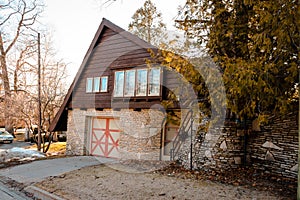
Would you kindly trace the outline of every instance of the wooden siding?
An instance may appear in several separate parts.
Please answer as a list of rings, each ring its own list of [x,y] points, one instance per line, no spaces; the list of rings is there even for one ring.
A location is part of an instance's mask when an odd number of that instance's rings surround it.
[[[114,76],[114,71],[119,70],[128,69],[141,66],[146,68],[146,59],[151,59],[150,53],[148,52],[149,48],[156,52],[159,50],[157,48],[134,35],[128,32],[109,21],[103,18],[103,19],[88,49],[80,67],[74,80],[70,87],[62,105],[51,124],[49,130],[50,131],[66,130],[67,124],[67,114],[69,109],[77,108],[82,109],[95,109],[100,110],[108,108],[118,109],[127,108],[132,108],[137,110],[150,108],[154,104],[160,104],[162,100],[166,100],[168,91],[176,90],[174,88],[178,87],[178,80],[177,75],[166,70],[163,74],[162,79],[163,85],[161,88],[161,96],[151,97],[136,97],[128,99],[126,98],[113,98]],[[100,77],[103,76],[108,76],[108,92],[102,93],[86,93],[86,78]]]
[[[72,100],[68,105],[69,108],[87,108],[85,109],[94,108],[98,109],[113,108],[142,108],[149,108],[154,104],[160,104],[162,100],[166,98],[168,89],[165,89],[167,85],[173,85],[172,88],[176,87],[176,83],[177,79],[174,74],[167,71],[164,72],[163,82],[164,86],[162,92],[162,96],[156,97],[134,97],[130,98],[130,102],[127,98],[113,98],[114,80],[114,70],[127,69],[141,66],[146,67],[146,59],[152,59],[148,49],[142,48],[132,41],[127,39],[107,28],[106,27],[97,42],[85,67],[81,74],[79,79],[73,91]],[[108,76],[108,92],[86,93],[86,79],[89,77],[100,77],[103,76]]]

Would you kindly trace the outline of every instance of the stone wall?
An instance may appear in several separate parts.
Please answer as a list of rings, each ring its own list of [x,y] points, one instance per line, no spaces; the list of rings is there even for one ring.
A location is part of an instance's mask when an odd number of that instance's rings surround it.
[[[271,173],[290,178],[297,178],[298,162],[298,118],[296,114],[289,114],[288,116],[280,117],[274,117],[269,120],[269,124],[263,127],[262,131],[258,132],[252,132],[249,136],[248,142],[247,151],[251,158],[251,162],[254,167],[262,170],[266,173]]]
[[[120,159],[136,159],[159,160],[160,155],[161,133],[161,123],[164,118],[164,113],[156,109],[147,109],[139,111],[134,111],[130,109],[123,109],[119,111],[114,111],[110,109],[106,109],[102,111],[97,111],[93,109],[85,110],[75,109],[68,112],[67,150],[66,155],[88,155],[89,148],[85,148],[89,145],[89,122],[92,117],[104,117],[119,118],[119,127],[121,131],[119,143]]]
[[[212,168],[224,168],[222,169],[231,168],[235,168],[241,165],[243,158],[244,154],[243,149],[244,145],[244,130],[243,130],[231,125],[232,126],[227,126],[215,128],[208,131],[207,133],[202,130],[198,131],[195,135],[193,141],[192,159],[192,163],[193,169]],[[182,149],[179,160],[182,163],[187,167],[190,167],[190,160],[187,160],[187,154],[189,154],[188,158],[190,159],[190,146],[188,149],[184,148]]]
[[[144,109],[140,111],[135,111],[127,109],[119,111],[120,120],[120,124],[123,132],[120,137],[119,150],[120,148],[121,159],[132,159],[155,160],[159,160],[160,155],[161,133],[161,124],[164,118],[164,113],[157,110],[151,109]]]
[[[77,109],[73,110],[69,110],[68,113],[67,135],[66,154],[67,155],[84,155],[85,153],[85,122],[85,116],[84,118],[85,111]],[[78,126],[78,124],[80,124],[83,126]]]
[[[254,168],[262,170],[266,173],[270,173],[289,178],[297,178],[298,161],[297,163],[298,149],[298,118],[296,114],[290,114],[283,117],[271,118],[268,125],[263,126],[260,131],[253,131],[251,126],[246,130],[234,123],[229,123],[223,127],[216,128],[212,129],[207,132],[199,129],[198,133],[194,133],[192,156],[192,163],[193,169],[217,169],[236,168],[245,165],[253,166]],[[178,159],[186,168],[190,168],[190,147],[188,144],[183,146]]]

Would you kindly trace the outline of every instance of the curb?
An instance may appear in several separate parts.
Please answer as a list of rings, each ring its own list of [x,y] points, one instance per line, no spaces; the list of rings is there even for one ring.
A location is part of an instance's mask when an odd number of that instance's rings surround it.
[[[33,197],[44,200],[64,200],[64,199],[54,194],[50,193],[35,186],[31,186],[33,185],[29,186],[28,186],[25,188],[24,189],[25,192],[33,194]]]

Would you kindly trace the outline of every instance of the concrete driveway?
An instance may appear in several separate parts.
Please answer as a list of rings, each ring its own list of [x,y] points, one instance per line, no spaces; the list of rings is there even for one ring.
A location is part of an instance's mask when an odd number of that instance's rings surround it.
[[[74,156],[76,157],[71,157],[52,159],[34,161],[30,163],[3,169],[0,169],[0,176],[3,176],[24,184],[27,185],[44,180],[46,178],[52,176],[58,176],[64,173],[79,169],[83,167],[101,164],[115,162],[115,160],[106,158],[93,157],[89,156]]]

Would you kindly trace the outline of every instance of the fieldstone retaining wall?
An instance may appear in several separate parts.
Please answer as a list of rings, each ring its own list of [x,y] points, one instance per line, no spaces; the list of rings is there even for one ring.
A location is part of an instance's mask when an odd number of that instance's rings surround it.
[[[290,114],[283,117],[274,117],[270,119],[269,124],[263,127],[262,131],[258,132],[252,132],[249,136],[247,151],[251,158],[251,163],[254,167],[262,170],[266,173],[274,173],[281,176],[291,178],[297,178],[298,164],[298,116],[295,114]]]
[[[193,169],[212,168],[224,168],[222,169],[231,168],[235,168],[241,165],[244,158],[243,146],[244,142],[244,138],[245,130],[239,129],[233,125],[228,125],[223,127],[217,127],[208,131],[207,134],[204,130],[200,130],[194,135],[192,154],[192,165]],[[190,167],[190,146],[188,149],[184,147],[181,152],[179,157],[179,161],[184,164],[185,167]],[[189,158],[187,161],[187,153]]]
[[[297,179],[298,161],[298,118],[297,114],[290,114],[283,117],[274,117],[269,120],[269,125],[262,126],[260,131],[254,131],[251,126],[245,130],[234,123],[227,123],[225,126],[212,129],[207,132],[199,129],[198,133],[194,133],[192,156],[192,165],[193,169],[221,169],[236,168],[245,165],[250,165],[257,169],[262,170],[266,173],[272,173],[284,177]],[[184,145],[178,158],[179,162],[183,164],[186,168],[190,168],[190,145]]]

